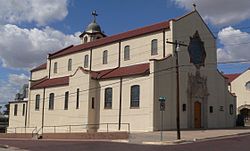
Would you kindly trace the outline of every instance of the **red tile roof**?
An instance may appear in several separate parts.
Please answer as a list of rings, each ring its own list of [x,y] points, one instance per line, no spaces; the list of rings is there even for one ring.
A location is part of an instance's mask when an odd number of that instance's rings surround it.
[[[149,74],[149,63],[144,63],[146,64],[140,64],[131,66],[116,68],[107,70],[97,71],[91,72],[91,77],[95,79],[105,79],[121,77],[137,75],[144,75]]]
[[[68,85],[69,83],[69,76],[65,76],[67,77],[63,77],[51,79],[41,79],[40,81],[34,82],[31,83],[31,89],[37,89],[46,88],[60,86]]]
[[[104,70],[98,71],[88,71],[83,69],[84,71],[89,72],[90,72],[91,76],[91,78],[98,80],[105,79],[122,77],[138,75],[145,75],[149,74],[149,63],[144,63],[146,64],[141,64],[130,66],[117,68]],[[69,76],[65,76],[67,77],[53,78],[55,79],[49,79],[46,77],[42,79],[35,81],[31,83],[31,89],[37,89],[53,87],[60,86],[68,85],[69,83]]]
[[[230,83],[234,80],[239,76],[241,75],[241,73],[238,73],[234,74],[224,74],[224,76],[228,79],[228,83]]]
[[[31,72],[42,70],[47,68],[47,63],[43,63],[45,64],[40,65],[37,67],[31,70]]]
[[[67,48],[65,48],[57,52],[50,54],[49,58],[55,58],[63,56],[69,54],[74,53],[92,48],[97,47],[111,43],[113,43],[122,40],[127,39],[145,34],[153,32],[160,31],[164,29],[168,29],[170,27],[169,22],[170,24],[170,20],[168,21],[166,21],[148,26],[140,28],[126,32],[111,36],[103,38],[90,42],[83,44],[82,44],[75,46],[70,46]]]

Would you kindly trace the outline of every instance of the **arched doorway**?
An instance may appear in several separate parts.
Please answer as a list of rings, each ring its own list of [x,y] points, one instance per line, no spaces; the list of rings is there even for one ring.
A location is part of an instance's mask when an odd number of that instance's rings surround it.
[[[194,127],[197,128],[201,128],[201,103],[197,101],[194,103]]]
[[[242,108],[240,111],[240,114],[243,115],[246,121],[249,120],[250,120],[250,109],[246,108]]]

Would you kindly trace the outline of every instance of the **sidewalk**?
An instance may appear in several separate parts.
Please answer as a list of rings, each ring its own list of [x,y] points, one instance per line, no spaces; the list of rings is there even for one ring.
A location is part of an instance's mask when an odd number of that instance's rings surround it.
[[[168,145],[172,145],[176,144],[181,143],[193,142],[198,141],[210,139],[216,139],[220,138],[229,137],[240,135],[250,135],[250,128],[248,127],[249,128],[231,129],[226,129],[206,130],[185,130],[181,131],[181,140],[177,140],[177,132],[175,131],[164,131],[163,134],[163,140],[161,143],[160,136],[160,132],[155,132],[135,133],[131,133],[129,139],[128,143],[137,144],[153,144],[158,145],[163,144]]]
[[[162,145],[175,145],[179,144],[188,143],[199,141],[202,141],[212,139],[217,139],[229,137],[236,137],[240,135],[250,135],[250,127],[243,127],[245,128],[225,129],[201,130],[181,130],[181,140],[177,140],[177,132],[175,131],[163,131],[163,140],[161,143],[160,136],[160,132],[145,132],[137,133],[131,132],[129,136],[129,139],[113,140],[107,139],[43,139],[39,140],[25,139],[23,140],[42,141],[94,141],[115,142],[120,142],[131,144],[141,144]],[[3,143],[1,146],[0,144],[0,151],[4,151],[19,150],[16,148],[6,148]],[[17,138],[4,138],[2,139],[17,140],[21,140],[23,139]]]

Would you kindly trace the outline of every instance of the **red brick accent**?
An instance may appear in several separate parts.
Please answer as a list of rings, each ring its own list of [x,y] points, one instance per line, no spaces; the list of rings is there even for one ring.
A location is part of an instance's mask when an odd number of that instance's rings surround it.
[[[45,139],[128,139],[129,135],[129,133],[125,132],[99,132],[95,133],[44,133],[42,138]]]

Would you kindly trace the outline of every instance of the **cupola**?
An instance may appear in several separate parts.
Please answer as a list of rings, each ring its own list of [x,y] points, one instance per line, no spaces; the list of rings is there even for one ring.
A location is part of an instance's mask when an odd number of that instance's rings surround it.
[[[101,38],[106,37],[106,36],[101,29],[100,25],[96,22],[96,16],[97,16],[99,15],[95,12],[97,11],[93,11],[92,13],[93,17],[93,21],[89,24],[83,33],[79,36],[81,40],[82,45],[84,43],[85,43],[93,41]]]

